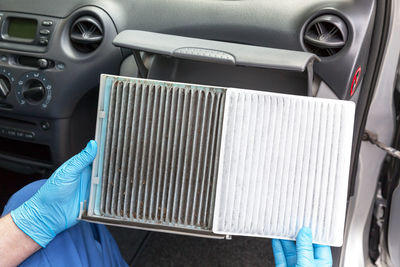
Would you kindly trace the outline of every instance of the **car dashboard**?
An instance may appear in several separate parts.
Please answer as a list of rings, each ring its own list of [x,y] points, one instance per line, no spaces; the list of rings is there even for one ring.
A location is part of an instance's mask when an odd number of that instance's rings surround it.
[[[87,140],[93,138],[99,79],[101,73],[138,76],[138,71],[130,50],[114,46],[112,41],[122,30],[139,30],[228,42],[291,50],[312,52],[320,56],[321,62],[315,64],[314,69],[318,82],[315,90],[335,98],[357,100],[357,84],[361,84],[370,42],[375,5],[373,1],[352,1],[348,0],[326,1],[317,0],[309,1],[220,1],[214,0],[204,1],[186,0],[164,1],[157,0],[83,1],[23,1],[3,0],[0,6],[0,167],[26,173],[42,172],[53,169],[81,148]],[[301,81],[302,77],[295,73],[227,66],[183,60],[178,61],[150,54],[141,54],[151,65],[151,78],[247,88],[295,94],[307,94]]]
[[[359,100],[368,98],[370,87],[363,86],[368,68],[378,3],[373,0],[295,0],[291,1],[269,0],[91,0],[35,0],[1,0],[0,5],[0,169],[36,177],[47,177],[62,163],[83,148],[88,140],[94,139],[100,78],[100,74],[107,74],[218,86],[243,88],[280,93],[355,101],[356,111],[351,168],[356,168],[358,161],[355,153],[359,148],[364,109]],[[218,64],[214,62],[179,58],[152,52],[151,49],[134,50],[129,42],[122,45],[114,40],[127,30],[166,34],[177,37],[189,37],[206,40],[262,47],[283,50],[313,53],[318,59],[313,65],[314,80],[310,85],[307,71],[299,72],[282,69],[253,67],[241,65]],[[353,171],[350,176],[349,197],[354,193],[355,176]],[[163,46],[162,40],[153,40],[158,46]],[[282,58],[285,63],[292,58]]]

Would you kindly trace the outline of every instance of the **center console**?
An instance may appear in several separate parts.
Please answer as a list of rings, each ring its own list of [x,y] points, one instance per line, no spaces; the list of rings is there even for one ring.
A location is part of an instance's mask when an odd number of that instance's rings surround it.
[[[121,50],[111,44],[117,33],[112,20],[102,9],[94,7],[84,7],[63,18],[50,16],[0,11],[0,167],[24,173],[33,173],[51,171],[73,154],[83,147],[86,141],[94,137],[94,119],[96,114],[97,92],[100,74],[105,73],[117,74],[122,57]]]

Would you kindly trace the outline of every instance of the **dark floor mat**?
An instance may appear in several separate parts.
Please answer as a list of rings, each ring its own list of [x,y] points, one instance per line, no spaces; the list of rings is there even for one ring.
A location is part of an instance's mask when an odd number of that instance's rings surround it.
[[[146,238],[149,234],[149,232],[140,230],[110,226],[106,226],[114,238],[119,247],[122,256],[127,263],[131,263],[132,259],[141,251],[141,247]]]
[[[242,237],[235,237],[231,240],[218,240],[159,233],[152,233],[143,250],[135,262],[134,267],[161,266],[224,266],[234,267],[245,266],[274,266],[271,242],[269,239],[265,239]]]
[[[40,175],[26,175],[20,174],[3,169],[0,168],[0,215],[2,212],[4,207],[8,200],[12,195],[13,194],[26,185],[36,180],[41,178]]]

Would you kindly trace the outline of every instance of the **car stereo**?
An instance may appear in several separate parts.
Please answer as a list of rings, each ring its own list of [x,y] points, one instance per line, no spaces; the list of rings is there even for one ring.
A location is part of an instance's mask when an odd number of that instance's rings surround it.
[[[28,51],[41,52],[45,51],[50,39],[56,20],[48,17],[35,15],[6,12],[0,12],[0,47],[4,48]]]
[[[4,36],[9,39],[18,41],[27,42],[31,42],[35,39],[37,30],[37,20],[33,19],[20,18],[14,17],[9,17],[6,21],[4,29],[6,29]]]

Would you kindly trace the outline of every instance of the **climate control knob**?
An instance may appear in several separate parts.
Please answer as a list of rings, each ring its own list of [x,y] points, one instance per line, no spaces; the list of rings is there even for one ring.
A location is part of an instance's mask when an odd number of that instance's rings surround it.
[[[27,72],[22,75],[18,81],[17,79],[15,90],[18,102],[22,105],[27,105],[40,106],[40,108],[45,109],[47,108],[52,98],[52,85],[48,79],[43,72]]]
[[[33,79],[27,81],[23,89],[22,94],[25,99],[32,103],[36,103],[39,102],[44,99],[45,95],[45,88],[43,84],[38,80]]]
[[[2,67],[0,67],[0,100],[6,98],[11,90],[13,86],[13,84],[15,80],[10,70],[6,68]]]
[[[6,98],[9,93],[11,89],[11,84],[9,80],[5,76],[1,75],[0,76],[0,98]]]

